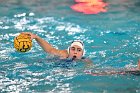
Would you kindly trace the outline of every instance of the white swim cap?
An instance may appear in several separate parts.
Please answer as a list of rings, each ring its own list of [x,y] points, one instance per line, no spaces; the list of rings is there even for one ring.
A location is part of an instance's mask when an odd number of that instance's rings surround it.
[[[75,40],[77,41],[73,41],[70,46],[71,47],[75,45],[79,46],[83,51],[84,49],[83,41],[82,43],[80,40]]]

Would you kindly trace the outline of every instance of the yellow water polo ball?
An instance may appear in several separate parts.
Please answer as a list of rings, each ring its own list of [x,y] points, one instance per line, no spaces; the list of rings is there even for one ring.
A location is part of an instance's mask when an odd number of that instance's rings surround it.
[[[20,34],[19,36],[15,37],[14,42],[14,47],[17,51],[22,52],[26,52],[30,50],[32,46],[32,40],[31,40],[29,35],[25,34]]]

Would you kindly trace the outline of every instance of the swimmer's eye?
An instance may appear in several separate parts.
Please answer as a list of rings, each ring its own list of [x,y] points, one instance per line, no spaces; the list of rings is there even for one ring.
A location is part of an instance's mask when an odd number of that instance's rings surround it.
[[[78,52],[81,52],[81,49],[77,49]]]
[[[75,51],[75,47],[71,47],[71,50],[74,51]]]

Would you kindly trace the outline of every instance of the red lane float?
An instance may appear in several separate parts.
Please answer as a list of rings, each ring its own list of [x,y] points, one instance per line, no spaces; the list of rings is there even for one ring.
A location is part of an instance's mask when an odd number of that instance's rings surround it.
[[[109,4],[107,3],[102,2],[102,0],[75,0],[77,3],[78,1],[78,3],[71,6],[71,7],[74,11],[81,12],[85,14],[97,14],[101,12],[107,12],[107,9],[105,7]]]

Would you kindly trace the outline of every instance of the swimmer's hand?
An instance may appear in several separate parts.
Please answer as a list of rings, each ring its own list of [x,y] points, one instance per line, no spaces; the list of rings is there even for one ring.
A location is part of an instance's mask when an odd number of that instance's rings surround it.
[[[31,40],[38,38],[36,37],[38,36],[30,32],[23,32],[20,34],[25,34],[30,36]]]

